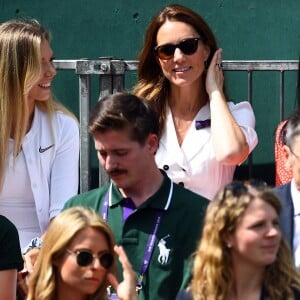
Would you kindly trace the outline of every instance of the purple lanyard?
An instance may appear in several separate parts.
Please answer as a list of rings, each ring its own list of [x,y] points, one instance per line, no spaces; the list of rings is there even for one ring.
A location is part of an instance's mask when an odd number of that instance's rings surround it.
[[[150,261],[154,248],[155,242],[157,238],[157,232],[162,219],[163,213],[165,211],[158,211],[155,216],[154,226],[153,227],[152,231],[149,235],[144,254],[140,274],[138,277],[137,284],[137,290],[143,289],[142,288],[142,283],[144,275],[149,265]],[[107,221],[108,215],[108,208],[110,200],[112,196],[112,183],[109,188],[109,190],[106,194],[104,198],[104,202],[101,210],[102,216],[102,218],[106,221]],[[167,206],[169,205],[173,192],[173,183],[171,180],[171,184],[168,197]],[[126,216],[125,218],[124,210],[123,212],[123,221],[124,223]]]

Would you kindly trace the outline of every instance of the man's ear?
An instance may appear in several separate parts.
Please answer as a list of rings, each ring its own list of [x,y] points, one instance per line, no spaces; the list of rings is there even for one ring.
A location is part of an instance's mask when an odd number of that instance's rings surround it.
[[[292,165],[291,164],[291,158],[292,154],[290,149],[287,145],[283,145],[283,156],[285,161],[284,164],[285,168],[290,169],[291,169]]]
[[[158,136],[156,134],[150,133],[148,137],[146,142],[147,144],[147,146],[150,152],[153,152],[151,153],[155,154],[158,148],[159,141],[158,140]]]

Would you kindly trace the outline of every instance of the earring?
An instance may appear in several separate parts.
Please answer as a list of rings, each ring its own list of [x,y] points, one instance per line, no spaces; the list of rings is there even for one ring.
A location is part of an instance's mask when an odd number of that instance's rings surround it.
[[[207,71],[208,67],[208,63],[206,59],[204,62],[204,67]]]
[[[226,244],[227,248],[231,248],[233,246],[229,243]]]

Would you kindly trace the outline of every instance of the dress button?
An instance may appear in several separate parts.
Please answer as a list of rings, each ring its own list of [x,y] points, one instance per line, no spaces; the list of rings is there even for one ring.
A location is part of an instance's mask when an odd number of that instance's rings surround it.
[[[178,185],[184,186],[184,183],[183,182],[179,182]]]
[[[168,165],[164,165],[163,168],[165,171],[169,170],[169,166]]]

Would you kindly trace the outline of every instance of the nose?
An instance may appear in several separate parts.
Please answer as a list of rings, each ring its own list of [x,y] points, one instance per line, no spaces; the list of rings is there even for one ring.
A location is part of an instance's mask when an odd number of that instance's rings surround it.
[[[93,257],[93,262],[92,260],[91,266],[93,269],[97,269],[102,268],[102,265],[101,265],[99,257]]]
[[[55,67],[54,68],[53,62],[49,62],[45,68],[45,75],[48,77],[54,77],[56,74],[57,73]]]
[[[267,235],[269,237],[276,237],[281,235],[280,228],[279,230],[278,226],[271,225],[268,230]]]
[[[174,61],[178,61],[182,59],[183,57],[184,59],[184,53],[178,48],[176,48],[174,52]]]
[[[114,169],[118,166],[118,164],[116,160],[113,156],[110,156],[108,155],[105,160],[105,168],[107,172],[108,170],[108,172]]]

